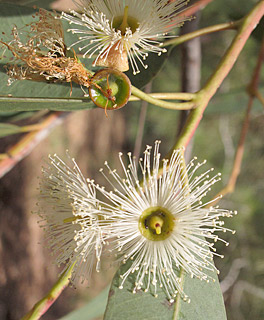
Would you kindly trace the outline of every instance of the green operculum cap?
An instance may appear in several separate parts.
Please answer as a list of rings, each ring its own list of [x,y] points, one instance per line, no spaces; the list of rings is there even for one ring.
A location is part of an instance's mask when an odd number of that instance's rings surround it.
[[[159,241],[164,240],[169,237],[174,228],[175,224],[175,219],[170,211],[162,207],[150,207],[144,211],[141,215],[139,219],[139,229],[142,235],[149,240],[155,241]]]
[[[131,94],[131,84],[129,78],[123,73],[117,70],[108,68],[109,69],[103,69],[95,73],[92,79],[92,83],[89,89],[89,95],[91,99],[97,106],[105,109],[110,110],[118,109],[122,107],[127,103],[129,98]]]
[[[139,25],[138,20],[128,15],[129,11],[129,6],[127,6],[124,8],[124,12],[123,16],[119,16],[114,18],[113,21],[113,27],[118,30],[120,30],[122,35],[123,35],[126,33],[126,29],[129,27],[133,34],[135,32]]]

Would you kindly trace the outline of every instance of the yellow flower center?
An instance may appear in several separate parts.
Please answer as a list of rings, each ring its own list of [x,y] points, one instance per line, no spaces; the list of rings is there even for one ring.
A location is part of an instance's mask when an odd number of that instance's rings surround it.
[[[128,15],[128,11],[129,7],[127,5],[124,9],[124,13],[123,16],[114,17],[113,22],[113,27],[116,29],[120,30],[122,35],[125,35],[127,27],[128,28],[130,28],[133,34],[135,32],[139,25],[138,20]]]
[[[164,240],[169,237],[174,228],[175,224],[175,219],[171,212],[166,209],[162,207],[151,207],[145,210],[141,215],[139,219],[139,229],[142,235],[149,240],[155,241],[159,241]]]

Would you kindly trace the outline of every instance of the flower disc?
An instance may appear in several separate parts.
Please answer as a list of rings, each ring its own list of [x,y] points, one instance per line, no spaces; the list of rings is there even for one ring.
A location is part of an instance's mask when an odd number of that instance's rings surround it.
[[[139,229],[142,235],[149,240],[156,241],[160,241],[164,240],[168,238],[173,230],[175,224],[174,217],[170,211],[162,207],[151,207],[145,210],[141,215],[139,221]]]
[[[102,69],[94,74],[92,80],[93,82],[89,88],[89,94],[91,99],[98,107],[110,110],[118,109],[124,106],[127,102],[131,94],[131,84],[129,79],[126,75],[119,71],[114,69]]]

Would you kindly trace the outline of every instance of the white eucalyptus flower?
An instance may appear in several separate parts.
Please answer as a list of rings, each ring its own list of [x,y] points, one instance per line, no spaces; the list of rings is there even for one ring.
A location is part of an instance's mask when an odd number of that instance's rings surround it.
[[[104,205],[104,211],[108,211],[112,219],[111,232],[118,237],[113,246],[118,249],[121,259],[125,263],[131,259],[131,264],[127,271],[121,276],[120,285],[121,290],[124,283],[130,274],[136,273],[134,292],[141,289],[152,292],[157,297],[157,286],[162,287],[171,303],[179,293],[184,300],[189,300],[183,290],[179,273],[181,268],[190,275],[206,281],[213,280],[207,274],[209,270],[216,271],[213,261],[213,255],[219,255],[215,252],[214,243],[218,240],[228,243],[220,238],[214,233],[218,231],[232,231],[225,228],[221,217],[230,217],[236,213],[216,207],[208,207],[208,204],[201,201],[215,183],[221,179],[219,174],[210,177],[211,169],[195,177],[196,172],[205,162],[195,164],[196,158],[191,161],[185,169],[182,149],[174,150],[170,160],[161,160],[159,150],[160,141],[156,141],[153,159],[151,162],[151,147],[147,146],[143,158],[139,162],[141,177],[138,176],[136,160],[128,153],[129,163],[127,169],[120,153],[120,159],[123,170],[123,176],[121,176],[106,163],[108,174],[101,169],[102,173],[115,189],[109,192],[97,185],[95,187],[108,199]],[[107,201],[112,203],[107,205]]]
[[[66,164],[56,155],[49,156],[50,164],[44,169],[40,184],[40,195],[38,204],[40,208],[38,213],[41,218],[40,224],[44,229],[49,246],[55,257],[55,262],[59,265],[64,264],[65,266],[62,272],[74,264],[71,280],[74,285],[80,281],[89,280],[91,272],[96,263],[96,270],[99,271],[102,248],[105,243],[107,236],[107,232],[106,223],[100,215],[100,208],[96,199],[96,194],[95,190],[85,179],[79,169],[74,159],[71,160],[71,168]]]
[[[102,0],[80,0],[76,3],[81,13],[71,10],[71,15],[62,12],[62,17],[78,27],[69,29],[72,33],[80,34],[79,40],[72,44],[71,47],[80,43],[79,51],[84,51],[84,57],[88,56],[90,58],[96,54],[94,65],[113,67],[122,71],[128,70],[128,59],[135,74],[139,73],[138,61],[144,68],[148,68],[144,61],[147,57],[149,52],[153,52],[159,54],[166,52],[166,48],[161,48],[162,44],[160,40],[167,36],[176,26],[180,26],[187,17],[179,14],[188,1],[184,0],[176,0],[172,1],[164,0],[110,0],[106,1]]]

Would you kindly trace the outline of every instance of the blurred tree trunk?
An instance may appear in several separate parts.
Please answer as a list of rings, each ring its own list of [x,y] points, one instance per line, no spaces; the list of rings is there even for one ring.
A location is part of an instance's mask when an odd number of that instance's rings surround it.
[[[200,89],[201,71],[201,62],[202,58],[201,53],[201,44],[200,37],[198,37],[186,42],[181,45],[181,88],[182,92],[196,92]],[[191,33],[199,28],[199,23],[201,14],[199,11],[191,22],[185,23],[181,30],[181,34]],[[179,135],[188,117],[189,111],[181,110],[180,115],[178,129],[178,135]],[[191,158],[192,140],[189,144],[185,154],[187,160]]]
[[[25,210],[25,201],[26,175],[27,168],[24,162],[23,162],[1,180],[0,185],[0,278],[0,319],[12,320],[17,319],[24,313],[26,309],[30,307],[36,294],[35,288],[40,284],[38,279],[35,278],[34,261],[35,258],[39,261],[41,257],[32,257],[30,250],[31,229],[28,222],[28,216]],[[39,271],[41,275],[44,271],[44,266]]]

